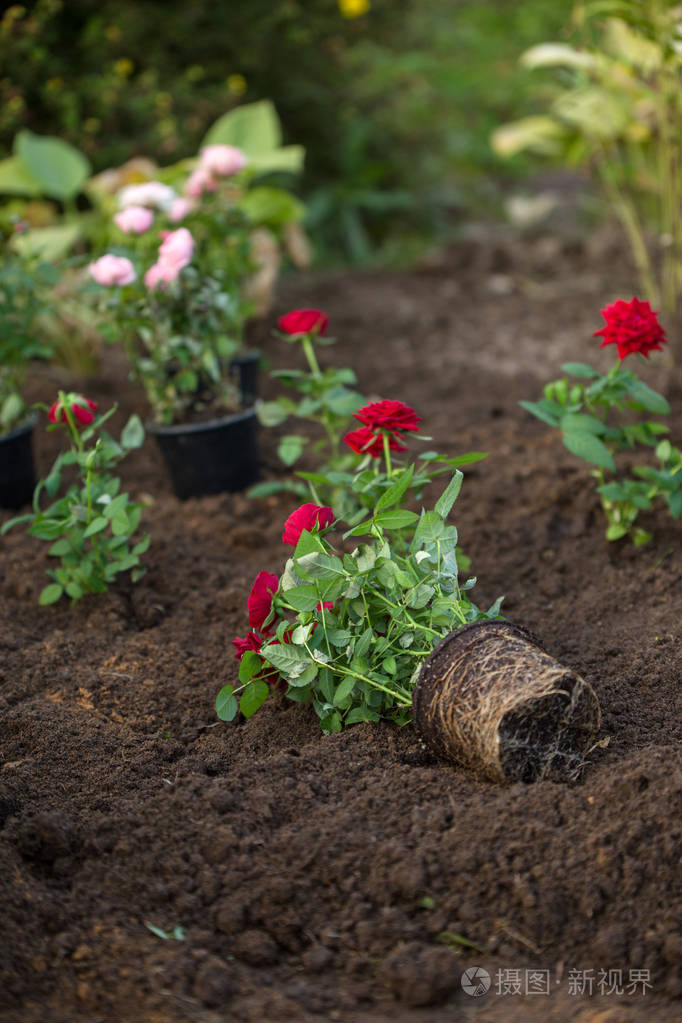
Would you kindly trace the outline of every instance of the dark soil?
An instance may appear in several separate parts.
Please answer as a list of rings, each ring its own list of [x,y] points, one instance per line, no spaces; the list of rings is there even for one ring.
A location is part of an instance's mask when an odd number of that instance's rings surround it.
[[[237,674],[230,639],[247,631],[246,598],[258,570],[282,570],[281,524],[297,502],[290,496],[251,500],[239,493],[182,502],[175,499],[152,441],[120,466],[126,489],[150,503],[143,520],[154,536],[143,581],[79,603],[40,608],[36,600],[46,581],[46,546],[15,529],[2,539],[0,596],[0,1020],[19,1023],[335,1020],[351,1023],[466,1020],[616,1023],[680,1020],[682,940],[680,886],[680,639],[682,562],[679,526],[662,511],[644,517],[656,538],[645,548],[607,543],[593,479],[552,433],[519,409],[568,358],[612,364],[593,337],[604,304],[634,291],[618,252],[565,251],[543,240],[531,247],[462,246],[437,265],[409,274],[310,274],[284,280],[271,317],[252,328],[252,338],[275,366],[292,358],[270,336],[277,314],[310,305],[327,311],[338,342],[327,357],[355,369],[364,394],[406,400],[424,417],[423,427],[443,453],[488,450],[492,456],[469,469],[453,516],[479,581],[473,595],[482,607],[505,593],[504,614],[538,636],[546,650],[594,685],[603,710],[600,740],[579,782],[495,785],[423,753],[411,726],[365,725],[325,738],[312,710],[276,694],[254,718],[228,725],[215,718],[215,693]],[[117,424],[145,406],[117,353],[106,348],[100,375],[75,384],[104,407],[118,400]],[[678,445],[682,392],[658,361],[648,369],[648,381],[668,392]],[[489,994],[477,999],[464,992],[459,976],[469,967],[484,967],[493,978]],[[63,379],[50,370],[35,374],[30,397],[50,402]],[[59,439],[40,430],[35,442],[38,468],[48,469]],[[271,434],[261,433],[263,476],[280,474]],[[551,994],[523,994],[531,969],[545,970]],[[147,927],[183,928],[184,940],[162,939]],[[621,991],[610,989],[597,983],[606,971],[620,971]]]

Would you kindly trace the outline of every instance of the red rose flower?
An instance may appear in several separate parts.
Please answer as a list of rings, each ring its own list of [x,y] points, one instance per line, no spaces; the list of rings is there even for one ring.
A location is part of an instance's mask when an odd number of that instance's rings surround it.
[[[278,319],[278,326],[282,332],[292,335],[306,334],[314,331],[319,335],[323,335],[326,331],[329,321],[328,317],[320,311],[315,309],[303,309],[292,311]]]
[[[363,407],[355,413],[353,417],[374,430],[383,430],[395,433],[402,431],[418,431],[421,418],[412,408],[400,401],[394,400],[382,400]]]
[[[259,653],[262,643],[262,641],[254,631],[250,631],[246,637],[235,637],[232,643],[237,651],[235,657],[240,661],[246,652],[250,650]]]
[[[384,453],[383,438],[382,433],[377,433],[367,425],[346,434],[343,439],[355,452],[362,455],[369,454],[375,458],[380,458]],[[401,452],[406,450],[406,446],[399,443],[393,435],[389,435],[389,450]]]
[[[658,322],[657,313],[652,310],[648,301],[641,301],[634,297],[630,302],[619,300],[601,311],[607,325],[595,332],[594,336],[603,336],[602,347],[612,343],[617,344],[618,355],[621,360],[634,353],[640,353],[648,358],[649,353],[654,350],[660,350],[663,344],[667,342],[665,332]]]
[[[328,601],[321,601],[316,606],[316,610],[319,611],[326,609],[330,610],[334,608],[334,602]]]
[[[98,408],[98,403],[79,395],[69,395],[66,402],[58,399],[51,407],[48,413],[48,418],[51,423],[68,422],[65,407],[65,405],[68,401],[68,406],[77,422],[85,426],[90,425],[95,419],[93,412]]]
[[[334,515],[332,509],[326,506],[318,506],[310,502],[301,506],[289,516],[285,523],[282,540],[286,544],[296,546],[300,538],[302,531],[306,530],[312,532],[316,525],[321,530],[330,525],[334,520]]]
[[[249,624],[254,628],[260,629],[270,613],[272,605],[272,598],[279,586],[279,578],[275,575],[262,570],[257,576],[253,584],[247,603],[249,615]]]

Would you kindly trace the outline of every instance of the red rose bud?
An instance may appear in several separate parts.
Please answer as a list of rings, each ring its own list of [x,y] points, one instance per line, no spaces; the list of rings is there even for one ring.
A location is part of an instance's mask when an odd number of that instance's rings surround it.
[[[330,525],[334,520],[334,515],[332,509],[326,506],[320,506],[310,503],[301,506],[289,516],[285,523],[282,540],[286,544],[296,546],[304,529],[311,533],[316,526],[321,530]]]
[[[93,412],[98,408],[98,403],[79,395],[69,395],[65,401],[59,400],[52,405],[48,413],[48,418],[51,423],[68,422],[65,407],[67,403],[76,421],[84,426],[90,425],[95,419]]]
[[[352,450],[361,455],[369,454],[375,458],[380,458],[384,452],[384,445],[382,433],[376,433],[369,426],[364,426],[346,434],[343,439],[350,446]],[[406,450],[406,446],[399,443],[393,435],[389,435],[389,450],[401,452]]]
[[[641,301],[634,297],[630,302],[619,300],[601,311],[607,325],[595,332],[594,336],[602,336],[603,340],[600,348],[613,343],[617,345],[618,355],[621,360],[634,353],[639,353],[648,358],[649,353],[654,350],[661,350],[662,345],[667,343],[665,332],[658,322],[657,313],[652,310],[648,301]]]
[[[279,586],[279,579],[276,575],[260,570],[253,584],[247,603],[249,615],[249,623],[252,628],[260,629],[269,615],[272,607],[272,598]]]
[[[324,609],[330,610],[334,608],[334,602],[328,601],[321,601],[316,606],[316,610],[321,612]]]
[[[411,407],[400,401],[392,400],[383,400],[365,406],[354,413],[354,417],[367,426],[375,430],[380,429],[395,433],[401,431],[418,431],[421,418]]]
[[[328,317],[319,310],[311,309],[293,310],[278,320],[278,326],[282,332],[292,335],[306,334],[314,331],[319,335],[323,335],[326,331],[329,321]]]

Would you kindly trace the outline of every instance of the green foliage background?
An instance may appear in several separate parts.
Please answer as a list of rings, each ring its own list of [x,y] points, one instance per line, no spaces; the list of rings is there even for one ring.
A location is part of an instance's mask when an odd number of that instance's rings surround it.
[[[86,152],[96,170],[122,163],[134,155],[149,155],[163,165],[193,154],[210,123],[237,103],[272,98],[282,120],[287,142],[304,145],[308,156],[300,189],[309,206],[309,225],[323,254],[340,253],[356,263],[372,259],[379,247],[410,253],[409,240],[443,235],[459,218],[494,208],[501,184],[529,167],[522,159],[504,165],[490,151],[489,134],[497,125],[532,109],[538,83],[517,65],[519,53],[540,39],[559,38],[570,17],[572,0],[402,0],[374,0],[366,16],[344,19],[336,0],[197,0],[191,3],[127,0],[41,0],[7,8],[0,23],[0,150],[9,154],[15,133],[22,127],[63,137]]]

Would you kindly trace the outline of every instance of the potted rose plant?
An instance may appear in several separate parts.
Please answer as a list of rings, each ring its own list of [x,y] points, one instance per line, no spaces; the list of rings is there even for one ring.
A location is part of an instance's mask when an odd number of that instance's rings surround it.
[[[243,294],[243,284],[251,269],[246,221],[236,208],[230,211],[221,254],[217,252],[208,233],[194,232],[186,226],[171,228],[192,210],[192,205],[160,182],[149,182],[123,190],[121,210],[113,217],[121,243],[89,265],[89,276],[106,290],[104,334],[109,340],[122,340],[130,362],[132,377],[143,385],[153,415],[148,430],[155,436],[168,467],[176,494],[181,498],[244,488],[258,477],[257,442],[253,382],[243,389],[235,375],[235,361],[241,350],[244,324],[250,308]]]
[[[36,418],[27,405],[23,393],[27,370],[32,359],[50,357],[52,349],[39,330],[38,317],[45,308],[44,292],[54,281],[54,269],[48,265],[31,262],[7,248],[0,269],[0,299],[2,306],[0,321],[0,506],[16,510],[30,500],[35,484],[31,439]]]

